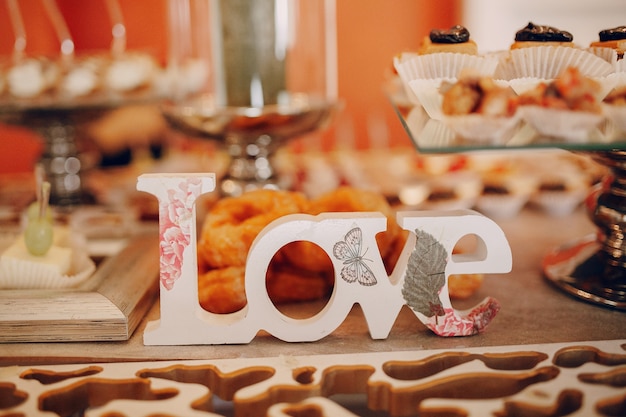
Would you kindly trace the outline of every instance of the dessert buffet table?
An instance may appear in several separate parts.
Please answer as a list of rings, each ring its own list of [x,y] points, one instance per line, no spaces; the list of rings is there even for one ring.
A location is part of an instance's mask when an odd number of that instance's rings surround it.
[[[553,288],[541,275],[541,261],[550,249],[595,231],[582,208],[563,216],[551,216],[540,210],[525,208],[517,217],[498,221],[510,241],[514,259],[512,273],[486,277],[481,288],[470,299],[454,303],[460,309],[474,305],[487,295],[499,299],[503,308],[484,334],[460,338],[442,338],[427,330],[408,309],[402,311],[387,340],[371,340],[361,311],[356,306],[342,326],[329,336],[314,343],[285,343],[261,333],[249,344],[216,346],[143,346],[142,337],[146,322],[159,318],[157,301],[128,341],[49,343],[0,343],[0,414],[22,411],[34,416],[47,410],[62,415],[106,415],[110,412],[130,412],[132,416],[169,411],[168,415],[281,416],[311,408],[325,415],[346,416],[415,415],[418,406],[423,413],[443,407],[473,416],[490,415],[501,410],[512,416],[522,409],[544,414],[552,410],[571,410],[571,415],[623,415],[623,386],[619,384],[620,364],[626,363],[626,313],[583,303]],[[309,316],[321,308],[320,303],[285,306],[285,313],[294,317]],[[582,374],[592,381],[580,380]]]
[[[594,232],[594,228],[581,207],[568,215],[553,216],[531,207],[523,209],[515,218],[497,220],[507,236],[513,253],[513,270],[507,274],[486,276],[481,288],[470,299],[453,302],[457,309],[469,308],[488,295],[500,300],[502,309],[485,333],[470,337],[444,338],[434,335],[405,307],[386,340],[371,340],[361,310],[356,306],[343,324],[328,337],[314,343],[286,343],[262,333],[247,345],[199,346],[143,346],[142,337],[147,322],[159,318],[158,300],[151,307],[129,341],[45,343],[0,343],[0,413],[50,411],[63,415],[105,415],[109,412],[128,412],[139,415],[168,411],[171,415],[207,415],[205,410],[212,410],[217,415],[260,415],[283,416],[311,408],[334,416],[379,415],[376,410],[387,410],[381,415],[412,415],[418,406],[425,410],[444,408],[477,416],[505,410],[515,416],[515,410],[574,409],[573,415],[623,415],[623,393],[618,376],[604,377],[604,382],[586,383],[579,376],[584,370],[599,381],[611,371],[621,373],[619,364],[626,362],[626,313],[581,302],[552,287],[541,275],[541,261],[551,249]],[[323,302],[284,306],[284,312],[291,317],[308,317],[321,309]]]
[[[430,349],[445,349],[564,342],[579,342],[601,340],[626,339],[626,314],[578,301],[552,287],[541,275],[541,262],[547,252],[571,240],[593,233],[594,228],[581,207],[570,215],[561,217],[551,216],[532,208],[526,208],[515,218],[498,221],[509,240],[513,255],[512,273],[500,275],[487,275],[480,289],[470,299],[454,302],[456,309],[469,308],[487,296],[496,297],[502,304],[501,311],[484,334],[465,338],[442,338],[434,335],[420,323],[410,311],[402,311],[387,340],[370,340],[365,321],[357,305],[342,327],[319,342],[289,344],[260,333],[249,345],[221,346],[143,346],[142,339],[145,322],[159,318],[158,300],[130,339],[122,342],[76,343],[8,343],[0,345],[0,365],[29,365],[61,363],[232,358],[251,358],[284,355],[304,355]],[[317,311],[321,308],[321,303],[289,305],[285,307],[287,314],[296,317],[304,317]]]

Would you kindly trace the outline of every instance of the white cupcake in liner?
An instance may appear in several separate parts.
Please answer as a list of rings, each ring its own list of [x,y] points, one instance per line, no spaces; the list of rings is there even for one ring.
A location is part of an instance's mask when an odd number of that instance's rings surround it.
[[[604,119],[603,114],[590,112],[566,110],[535,105],[525,105],[519,107],[518,112],[522,119],[535,129],[540,135],[572,143],[587,143],[589,140],[589,133],[601,123]]]
[[[555,80],[553,79],[546,79],[535,77],[520,77],[508,81],[508,83],[513,90],[518,96],[532,90],[542,83],[549,84]],[[597,101],[602,101],[615,86],[621,81],[617,74],[613,73],[603,77],[593,77],[593,80],[599,84],[599,88],[594,95]]]
[[[432,177],[428,183],[431,193],[427,199],[419,206],[419,209],[426,210],[445,210],[468,209],[474,206],[483,188],[482,182],[478,174],[468,171],[454,171],[440,176]]]
[[[55,245],[72,249],[71,263],[68,273],[64,275],[40,263],[8,257],[3,257],[0,261],[0,289],[60,289],[75,288],[92,276],[96,269],[95,264],[86,251],[86,243],[83,236],[76,233],[66,233],[64,229],[55,228]],[[11,244],[24,244],[15,239],[23,239],[23,235],[17,235],[10,234],[0,239],[0,251],[4,252]]]
[[[570,214],[577,209],[587,196],[588,192],[586,189],[578,188],[573,189],[567,189],[563,191],[541,191],[530,197],[530,202],[552,216],[562,216]]]
[[[553,188],[544,186],[540,186],[535,194],[531,195],[530,202],[552,216],[562,216],[570,214],[580,206],[589,193],[589,189],[590,185],[588,176],[573,169],[568,168],[555,162],[554,168],[558,172],[549,173],[547,179],[544,179],[544,184],[548,183],[561,184],[560,188]]]
[[[510,194],[483,194],[477,198],[475,209],[488,217],[495,219],[509,219],[517,216],[529,200],[530,196],[526,195],[508,193]]]
[[[521,118],[516,113],[512,116],[506,117],[489,116],[480,114],[473,114],[449,116],[444,116],[443,123],[447,126],[460,137],[464,139],[469,143],[477,145],[504,145],[513,134]]]
[[[482,213],[489,217],[496,219],[506,219],[514,217],[520,212],[529,201],[531,196],[536,190],[538,183],[536,177],[526,172],[515,172],[517,173],[499,174],[492,178],[483,180],[484,184],[484,189],[482,194],[478,198],[476,202],[475,208]],[[490,188],[497,189],[501,189],[501,192],[489,192]]]
[[[589,77],[602,78],[614,72],[614,65],[588,51],[579,48],[560,46],[537,46],[511,50],[509,56],[501,60],[495,73],[497,77],[509,80],[527,77],[548,80],[556,78],[565,70],[570,67],[576,67],[584,75]]]

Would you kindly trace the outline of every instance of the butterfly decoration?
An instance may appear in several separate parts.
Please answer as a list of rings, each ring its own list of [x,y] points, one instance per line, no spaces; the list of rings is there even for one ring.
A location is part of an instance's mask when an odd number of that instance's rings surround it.
[[[344,280],[349,283],[357,282],[362,285],[367,286],[372,286],[378,283],[371,268],[364,262],[369,259],[364,258],[365,253],[361,254],[362,244],[362,231],[359,227],[355,227],[346,234],[344,240],[336,243],[333,248],[333,254],[338,260],[342,260],[344,265],[341,270],[340,276]]]

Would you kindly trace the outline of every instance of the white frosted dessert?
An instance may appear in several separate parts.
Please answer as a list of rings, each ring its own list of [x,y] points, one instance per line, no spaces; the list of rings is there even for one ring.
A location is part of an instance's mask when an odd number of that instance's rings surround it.
[[[114,91],[126,93],[145,87],[151,83],[157,67],[153,59],[149,55],[135,54],[131,54],[114,59],[111,63],[107,70],[105,80],[107,87]]]
[[[103,60],[95,58],[88,58],[75,63],[65,74],[60,84],[59,89],[62,94],[71,98],[82,97],[89,95],[99,88],[100,84],[100,73],[102,70]]]
[[[82,236],[71,232],[69,228],[56,226],[54,230],[53,242],[44,255],[34,255],[28,249],[25,242],[24,234],[8,236],[0,240],[0,251],[4,250],[0,256],[0,289],[59,289],[76,287],[88,279],[96,269],[95,264],[85,251],[86,243]]]
[[[59,74],[58,68],[53,62],[43,59],[28,58],[11,67],[7,74],[7,87],[10,94],[17,98],[30,99],[37,97],[54,86],[58,78]]]
[[[53,244],[44,255],[33,255],[28,249],[23,235],[19,236],[12,245],[5,250],[0,257],[0,264],[5,264],[15,262],[36,263],[48,273],[61,276],[68,274],[70,270],[72,261],[72,248],[60,246],[59,243],[66,239],[68,233],[63,229],[57,227],[54,233],[56,242],[53,241]]]

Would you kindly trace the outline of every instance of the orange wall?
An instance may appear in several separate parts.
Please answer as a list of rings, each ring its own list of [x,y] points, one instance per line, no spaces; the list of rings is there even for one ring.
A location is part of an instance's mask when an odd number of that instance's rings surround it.
[[[408,140],[382,90],[383,81],[392,67],[392,56],[398,52],[415,49],[432,27],[447,27],[460,22],[460,0],[447,0],[436,2],[429,0],[337,0],[338,67],[339,95],[345,103],[344,111],[331,129],[323,137],[323,148],[345,145],[363,147],[371,145],[368,130],[369,118],[382,122],[389,129],[387,133],[391,145],[408,144]],[[147,50],[163,58],[166,49],[165,16],[166,16],[165,0],[120,0],[127,26],[128,48]],[[110,41],[110,32],[103,0],[56,0],[66,17],[68,26],[74,38],[77,50],[90,50],[107,48]],[[41,10],[41,0],[19,0],[27,27],[29,53],[49,53],[58,51],[58,43],[52,27]],[[30,170],[33,156],[16,159],[16,155],[30,155],[38,149],[31,133],[12,128],[9,135],[6,130],[0,130],[0,171],[15,170]],[[0,56],[10,54],[13,40],[6,2],[0,2]]]

